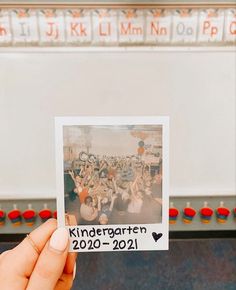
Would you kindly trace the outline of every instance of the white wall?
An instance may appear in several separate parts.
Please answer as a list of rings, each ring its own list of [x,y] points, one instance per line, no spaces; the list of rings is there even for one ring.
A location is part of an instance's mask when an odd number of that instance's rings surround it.
[[[0,197],[20,196],[51,197],[56,195],[54,144],[54,116],[107,115],[170,115],[170,160],[171,194],[235,194],[235,147],[235,91],[235,52],[189,52],[185,51],[179,52],[105,52],[46,53],[16,53],[0,52]]]

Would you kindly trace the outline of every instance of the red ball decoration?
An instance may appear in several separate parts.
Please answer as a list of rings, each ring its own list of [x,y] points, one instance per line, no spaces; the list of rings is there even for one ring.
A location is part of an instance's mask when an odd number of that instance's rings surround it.
[[[170,217],[174,217],[178,216],[179,212],[177,208],[170,208],[169,211],[169,215]]]
[[[205,207],[207,208],[202,208],[200,211],[200,213],[204,216],[212,216],[213,214],[213,210],[211,208]]]
[[[187,224],[193,223],[192,222],[192,221],[194,217],[196,214],[196,210],[191,207],[187,206],[188,207],[184,208],[183,213],[183,222]]]
[[[227,208],[221,205],[221,206],[216,209],[216,219],[218,223],[222,224],[226,223],[227,220],[230,213],[230,210]]]
[[[30,210],[28,209],[24,211],[22,215],[23,215],[24,219],[29,219],[34,217],[35,215],[35,211],[34,210]]]
[[[201,209],[200,210],[201,222],[206,224],[210,223],[212,218],[213,212],[213,210],[209,207],[205,206]]]
[[[0,218],[5,218],[6,215],[4,211],[2,210],[0,210]]]
[[[222,207],[224,208],[219,208],[217,209],[217,213],[221,215],[228,216],[230,214],[230,210],[227,208],[226,208]]]
[[[0,226],[3,226],[5,223],[6,215],[5,211],[1,210],[0,211]]]
[[[40,219],[41,217],[42,222],[44,222],[51,218],[52,216],[52,211],[49,209],[42,209],[39,213]]]
[[[192,208],[185,208],[184,210],[184,214],[190,217],[194,217],[196,215],[196,211]]]
[[[25,221],[27,226],[33,226],[34,222],[35,224],[36,216],[36,212],[32,209],[28,209],[23,212],[23,217]]]
[[[236,219],[236,206],[233,210],[233,214],[235,219]]]
[[[10,220],[13,226],[20,226],[21,224],[22,217],[21,214],[20,210],[19,210],[15,208],[16,209],[14,209],[8,213],[8,217]]]
[[[178,216],[179,214],[179,212],[177,208],[173,207],[171,208],[169,208],[169,223],[171,224],[175,224]]]
[[[227,220],[230,213],[230,210],[222,205],[225,203],[221,202],[219,207],[216,210],[216,214],[217,222],[222,224],[226,223]]]
[[[57,211],[54,211],[53,216],[53,218],[57,219]]]

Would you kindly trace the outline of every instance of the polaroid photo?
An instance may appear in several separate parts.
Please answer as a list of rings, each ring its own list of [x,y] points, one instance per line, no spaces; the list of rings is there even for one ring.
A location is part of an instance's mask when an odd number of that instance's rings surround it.
[[[56,144],[57,207],[58,217],[58,226],[68,228],[70,240],[70,252],[123,251],[168,250],[168,242],[169,162],[169,117],[57,117],[55,120]]]

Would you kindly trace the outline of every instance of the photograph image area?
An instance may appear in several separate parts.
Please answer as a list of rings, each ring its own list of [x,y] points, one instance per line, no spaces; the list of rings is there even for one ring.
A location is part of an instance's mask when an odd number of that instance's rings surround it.
[[[162,201],[163,197],[162,182],[162,140],[163,130],[162,125],[63,125],[64,197],[66,218],[69,225],[104,225],[127,224],[154,224],[162,222]]]

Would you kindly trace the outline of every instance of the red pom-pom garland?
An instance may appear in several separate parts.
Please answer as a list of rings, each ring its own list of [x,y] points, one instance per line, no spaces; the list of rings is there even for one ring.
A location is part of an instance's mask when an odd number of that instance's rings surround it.
[[[52,212],[49,208],[48,210],[46,203],[44,206],[44,210],[43,208],[39,213],[40,219],[41,217],[42,222],[44,222],[49,219],[52,218]]]
[[[169,223],[171,224],[175,224],[178,216],[179,215],[179,211],[178,209],[174,207],[173,202],[170,203],[169,214]]]
[[[216,209],[216,215],[218,224],[219,223],[226,223],[227,220],[229,215],[230,215],[230,210],[228,208],[224,207],[224,203],[222,202],[220,202],[220,206]]]
[[[4,211],[0,209],[0,226],[3,226],[5,223],[6,218],[6,214],[5,211]]]
[[[57,211],[54,211],[53,216],[56,220],[57,218]]]
[[[169,217],[177,217],[179,213],[178,209],[176,208],[170,208],[169,211]]]
[[[31,226],[33,226],[34,222],[35,223],[37,215],[35,211],[35,209],[34,211],[31,207],[31,205],[27,206],[29,207],[28,209],[24,211],[22,215],[23,215],[23,217],[26,223],[26,225]]]
[[[233,214],[235,219],[236,219],[236,206],[233,210]]]
[[[196,211],[192,208],[185,208],[184,210],[184,214],[189,217],[193,218],[196,214]]]
[[[213,209],[207,206],[207,202],[204,202],[204,204],[203,208],[200,209],[201,222],[207,224],[205,223],[210,223],[212,218],[213,213]]]
[[[213,210],[211,208],[205,207],[207,208],[202,208],[200,211],[200,212],[202,216],[211,217],[213,214]]]
[[[218,208],[217,210],[217,214],[222,216],[226,216],[226,217],[230,214],[230,210],[227,208]]]
[[[21,225],[22,218],[20,210],[17,209],[16,205],[12,206],[14,207],[14,209],[8,213],[8,217],[10,220],[13,226],[17,226]]]
[[[196,210],[191,207],[190,208],[190,204],[188,201],[185,209],[184,207],[183,214],[183,222],[187,224],[191,223],[193,219],[196,214]]]

